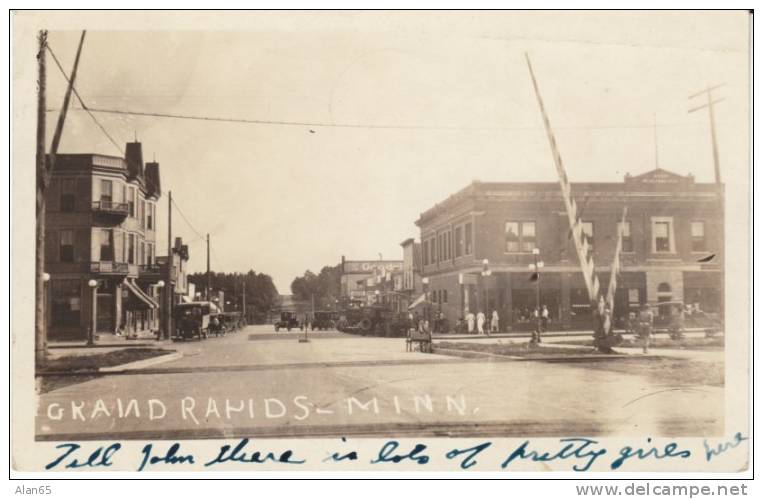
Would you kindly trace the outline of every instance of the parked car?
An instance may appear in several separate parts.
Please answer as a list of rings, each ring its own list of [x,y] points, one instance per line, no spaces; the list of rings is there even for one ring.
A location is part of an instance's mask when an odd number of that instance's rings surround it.
[[[275,331],[277,332],[284,327],[287,331],[291,331],[292,328],[300,328],[300,323],[295,312],[290,312],[286,311],[280,313],[280,319],[274,323]]]
[[[335,312],[327,311],[315,311],[313,319],[311,325],[311,329],[326,330],[335,328],[338,317]]]
[[[176,334],[174,339],[191,339],[196,338],[200,340],[208,337],[210,318],[213,307],[210,302],[190,302],[175,305],[174,310],[175,314]]]

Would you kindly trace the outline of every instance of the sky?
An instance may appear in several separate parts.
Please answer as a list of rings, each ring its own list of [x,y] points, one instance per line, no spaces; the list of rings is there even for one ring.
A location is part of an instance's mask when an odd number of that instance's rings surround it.
[[[136,138],[143,143],[144,159],[160,162],[163,195],[160,201],[158,242],[166,242],[167,190],[171,190],[180,212],[173,207],[173,234],[190,243],[190,271],[206,270],[204,234],[210,233],[212,271],[255,271],[271,274],[280,293],[288,293],[293,277],[347,259],[402,259],[401,241],[419,235],[414,222],[421,213],[473,181],[556,181],[555,170],[523,54],[530,57],[571,181],[621,181],[625,173],[640,174],[658,166],[682,174],[693,173],[700,182],[714,181],[707,112],[686,113],[696,103],[687,96],[719,82],[716,116],[722,171],[748,165],[749,112],[748,19],[745,12],[639,12],[396,12],[242,12],[151,15],[150,22],[141,22],[136,13],[117,13],[119,31],[88,30],[75,86],[88,106],[133,111],[304,123],[311,125],[248,124],[97,114],[98,121],[121,145]],[[87,114],[75,108],[69,114],[59,152],[120,154]],[[52,30],[48,42],[67,71],[71,69],[79,37],[78,26],[68,23],[69,30]],[[66,85],[62,75],[48,57],[48,108],[59,109]],[[57,111],[48,113],[48,137],[52,136]],[[183,18],[202,28],[189,29]]]

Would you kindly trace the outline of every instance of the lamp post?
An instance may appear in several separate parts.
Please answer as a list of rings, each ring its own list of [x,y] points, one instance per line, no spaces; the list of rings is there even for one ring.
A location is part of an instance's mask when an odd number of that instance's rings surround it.
[[[91,314],[90,325],[88,329],[88,333],[87,346],[94,346],[94,336],[96,327],[97,319],[97,290],[98,282],[94,279],[90,279],[88,282],[88,286],[92,289],[91,298]]]
[[[534,261],[528,265],[528,268],[535,273],[534,276],[536,283],[536,313],[535,320],[536,318],[535,330],[532,337],[531,342],[540,342],[541,317],[540,304],[540,270],[544,267],[544,262],[539,259],[540,251],[538,248],[534,248],[532,251]]]
[[[164,331],[168,326],[169,322],[163,320],[163,317],[160,317],[160,321],[166,325],[163,328],[160,323],[157,336],[157,340],[161,340],[163,336],[168,336],[168,332]],[[164,288],[165,284],[164,280],[159,280],[156,284],[156,288],[160,290],[160,303],[165,303],[165,306],[162,314],[166,314],[170,312],[167,309],[165,300],[162,300],[162,288]]]

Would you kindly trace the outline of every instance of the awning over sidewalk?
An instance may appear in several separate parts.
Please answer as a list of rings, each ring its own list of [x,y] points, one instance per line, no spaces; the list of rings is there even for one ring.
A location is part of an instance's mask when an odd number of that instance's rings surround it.
[[[426,294],[423,294],[420,296],[409,305],[408,309],[411,310],[416,308],[416,307],[430,303],[426,299]]]
[[[131,292],[136,299],[147,307],[152,309],[156,309],[160,306],[153,299],[146,294],[135,284],[129,280],[125,280],[123,283],[127,289]]]

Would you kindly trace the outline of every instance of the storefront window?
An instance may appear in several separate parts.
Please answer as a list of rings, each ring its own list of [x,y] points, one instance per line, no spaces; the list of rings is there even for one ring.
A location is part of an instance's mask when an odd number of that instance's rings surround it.
[[[51,306],[51,326],[56,327],[71,327],[79,325],[80,315],[80,280],[75,280],[66,279],[62,280],[50,280]]]

